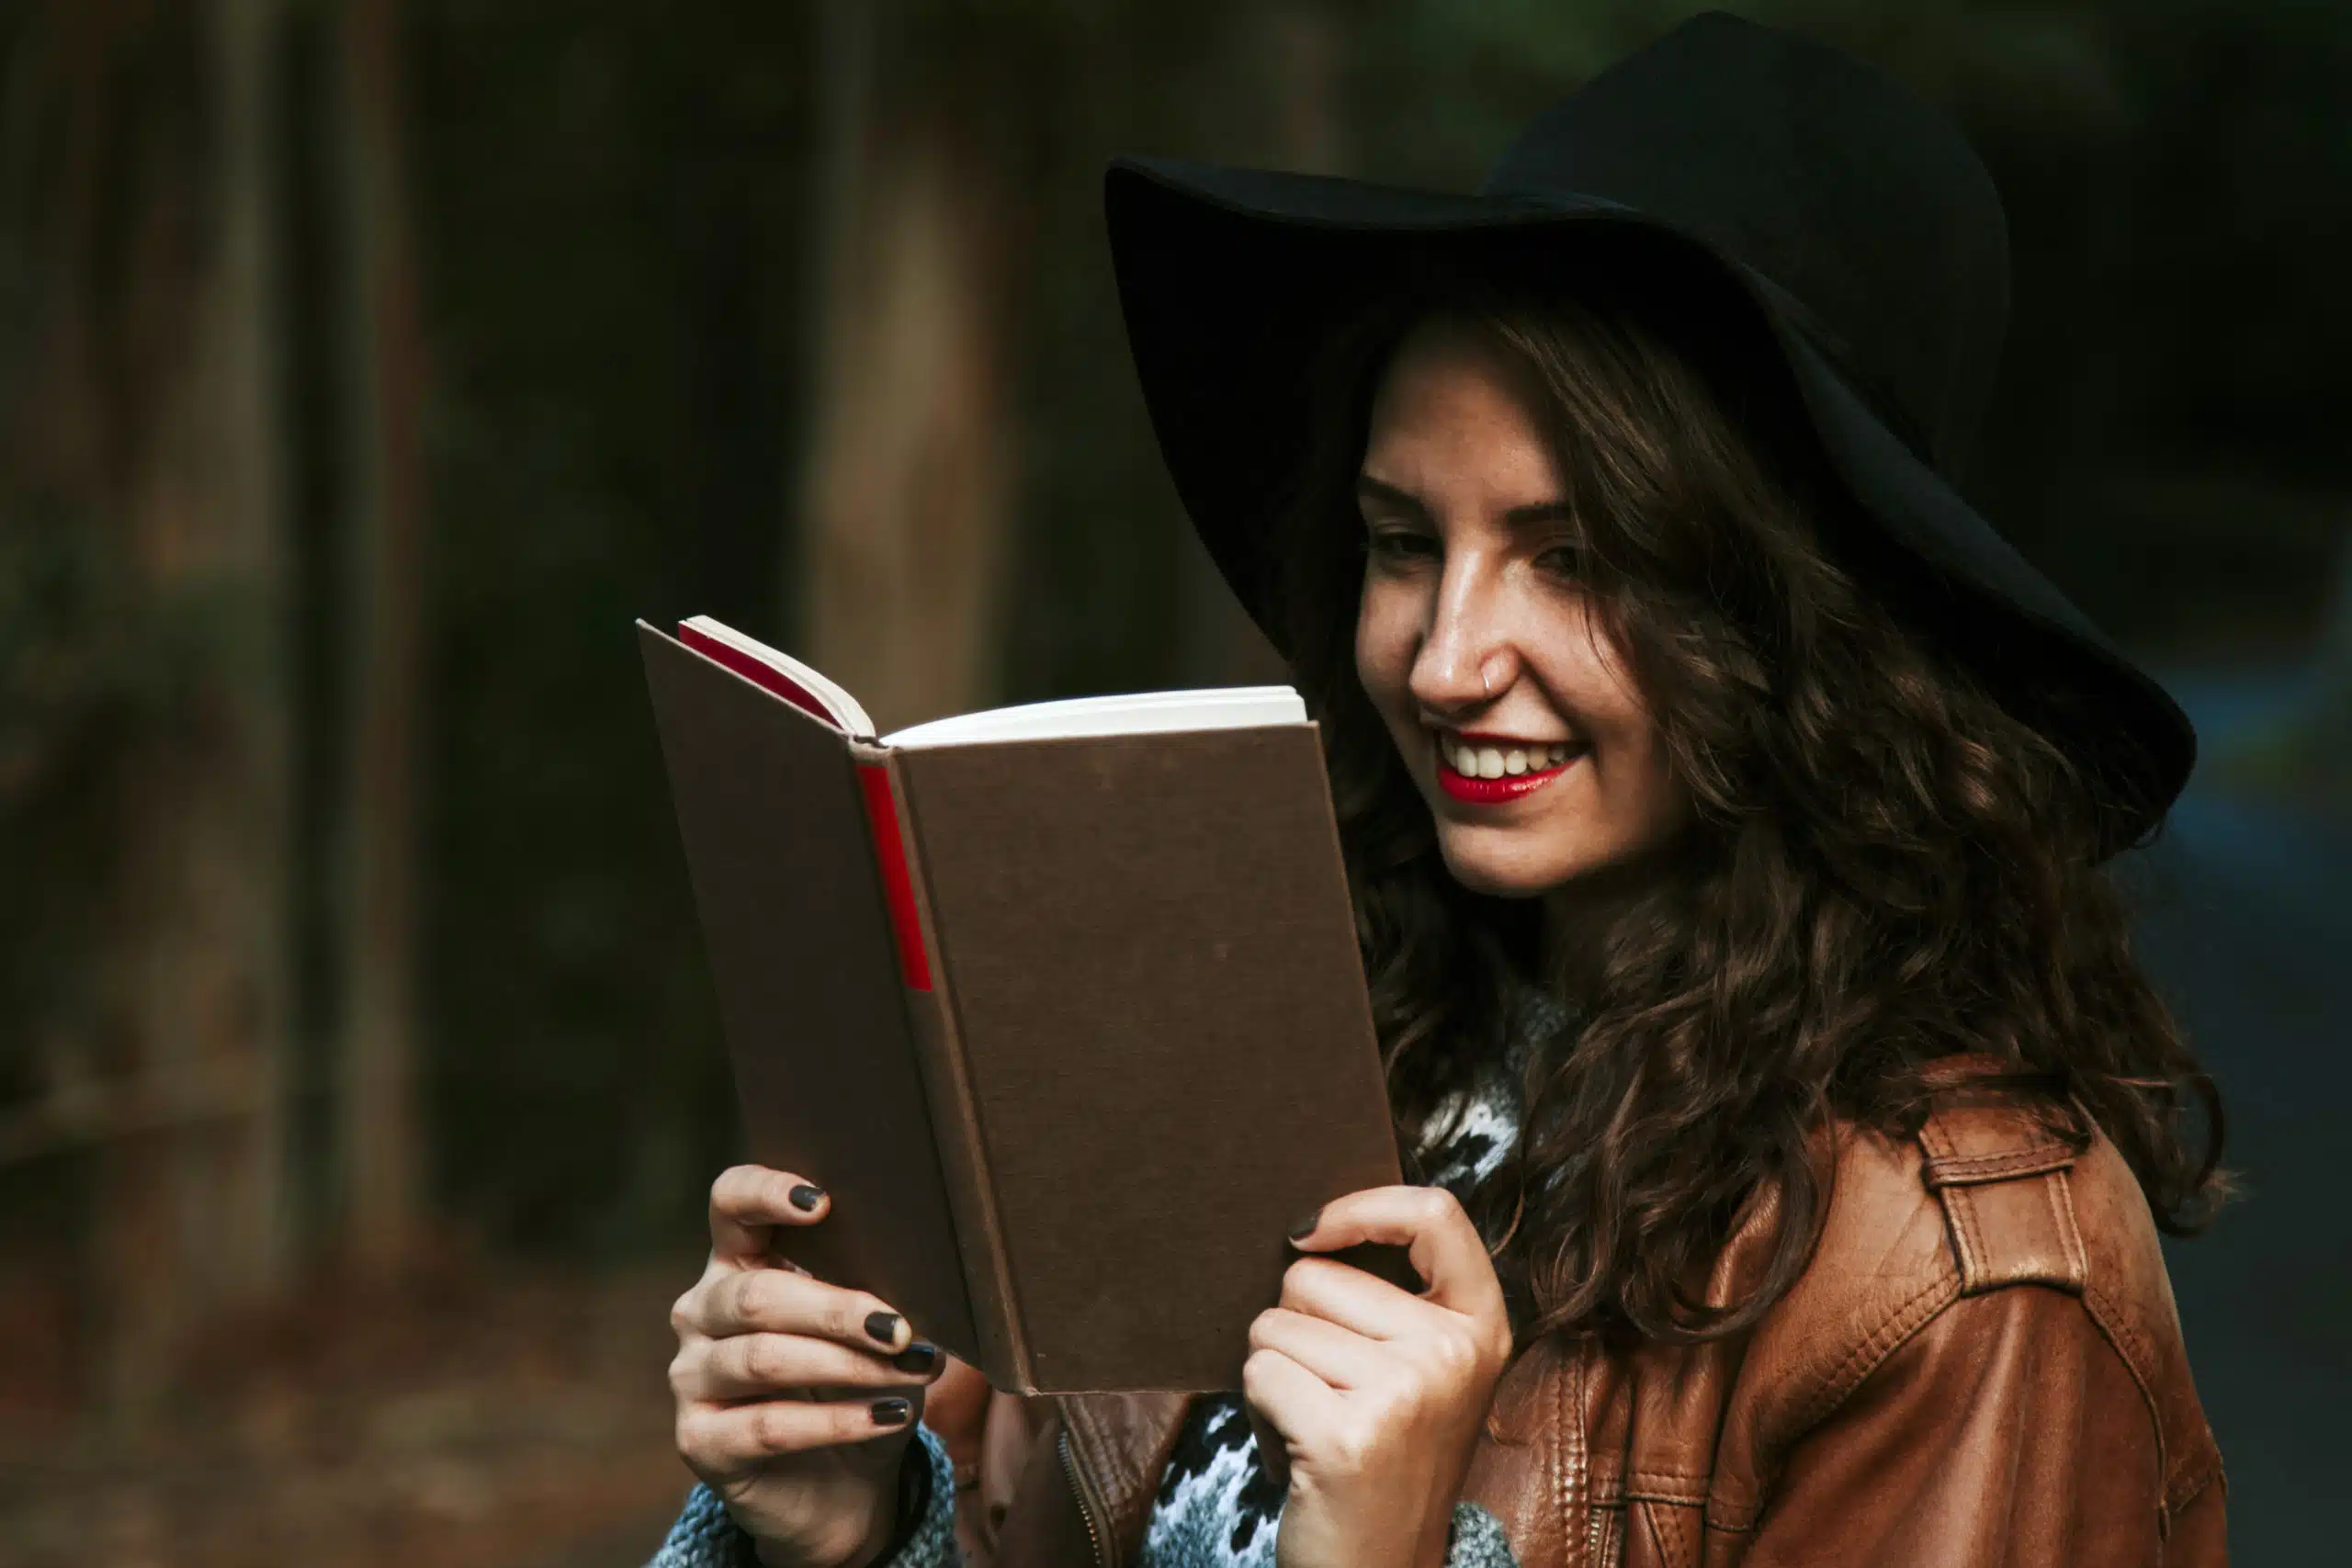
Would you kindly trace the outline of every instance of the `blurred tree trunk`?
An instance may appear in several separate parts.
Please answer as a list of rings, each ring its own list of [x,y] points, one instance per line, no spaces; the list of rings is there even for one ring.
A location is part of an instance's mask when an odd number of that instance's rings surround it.
[[[140,561],[160,592],[215,599],[221,664],[188,718],[200,727],[175,756],[130,781],[143,856],[130,892],[140,902],[129,946],[133,982],[127,989],[150,1070],[236,1064],[245,1102],[223,1119],[190,1121],[180,1133],[123,1146],[121,1172],[140,1208],[165,1210],[166,1230],[115,1235],[121,1300],[153,1304],[159,1348],[207,1307],[251,1303],[281,1286],[291,1264],[286,1174],[288,984],[288,740],[281,640],[285,623],[274,259],[277,253],[272,170],[277,0],[217,0],[208,18],[214,121],[210,255],[197,303],[200,334],[147,492],[133,501]],[[139,1336],[117,1366],[116,1393],[136,1400],[153,1387]],[[154,1267],[159,1246],[175,1264],[168,1273]]]
[[[351,1261],[374,1271],[395,1267],[416,1242],[424,1168],[417,1093],[414,991],[416,742],[420,721],[421,504],[417,421],[422,374],[413,254],[404,189],[400,46],[397,0],[348,0],[342,9],[336,80],[342,331],[344,520],[350,564],[344,663],[349,674],[342,897],[338,908],[342,986],[337,1033],[335,1141],[341,1171],[345,1243]]]
[[[58,0],[40,15],[35,114],[48,183],[32,226],[46,292],[22,405],[11,409],[12,488],[104,540],[103,623],[79,627],[91,663],[109,671],[100,702],[105,860],[90,864],[96,939],[51,1071],[50,1128],[63,1139],[96,1139],[87,1312],[101,1396],[112,1416],[133,1426],[152,1408],[191,1328],[223,1307],[254,1300],[283,1283],[292,1246],[286,1175],[288,1038],[288,743],[284,674],[272,139],[275,0],[222,0],[191,10]]]
[[[1017,337],[1013,295],[1027,215],[1017,161],[1031,88],[1008,63],[1003,17],[930,16],[919,21],[900,6],[831,0],[820,6],[820,78],[829,95],[821,133],[829,165],[820,224],[816,369],[809,419],[812,441],[802,479],[797,560],[798,623],[807,657],[854,692],[884,728],[989,705],[999,690],[999,597],[1008,556],[1019,432],[1012,382]]]

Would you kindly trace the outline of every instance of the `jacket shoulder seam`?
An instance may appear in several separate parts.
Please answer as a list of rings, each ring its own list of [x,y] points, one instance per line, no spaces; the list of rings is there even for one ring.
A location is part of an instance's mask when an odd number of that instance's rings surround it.
[[[2178,1479],[2167,1486],[2168,1499],[2165,1510],[2169,1517],[2177,1517],[2212,1485],[2222,1481],[2224,1466],[2216,1450],[2206,1462],[2192,1468],[2184,1467]]]
[[[2168,1519],[2181,1511],[2213,1481],[2221,1469],[2219,1452],[2209,1441],[2177,1456],[2165,1425],[2162,1411],[2149,1376],[2150,1348],[2112,1298],[2094,1281],[2086,1285],[2082,1297],[2086,1314],[2125,1367],[2139,1392],[2157,1445],[2159,1473],[2163,1479],[2162,1508]]]
[[[2154,1434],[2163,1494],[2159,1504],[2166,1527],[2225,1473],[2218,1450],[2208,1441],[2177,1457],[2171,1453],[2155,1397],[2141,1359],[2146,1348],[2105,1292],[2088,1281],[2075,1300],[2132,1378]],[[1945,1276],[1922,1285],[1889,1314],[1878,1327],[1849,1351],[1791,1424],[1785,1446],[1793,1446],[1836,1412],[1894,1353],[1962,1297],[1957,1277]],[[1710,1529],[1743,1533],[1755,1529],[1761,1512],[1761,1499],[1739,1504],[1714,1493],[1707,1500],[1705,1515]],[[2021,1288],[2052,1289],[2044,1281],[2019,1280],[1994,1285],[1984,1295]]]
[[[1799,1405],[1789,1426],[1792,1442],[1827,1418],[1886,1359],[1961,1296],[1961,1280],[1956,1274],[1940,1271],[1928,1279],[1878,1318],[1874,1325],[1855,1343],[1809,1397]]]

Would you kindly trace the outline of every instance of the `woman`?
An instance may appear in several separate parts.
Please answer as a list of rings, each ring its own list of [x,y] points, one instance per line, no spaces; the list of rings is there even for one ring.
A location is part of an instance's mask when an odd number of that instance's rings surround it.
[[[1981,408],[2006,308],[2007,246],[1991,186],[1959,137],[1899,88],[1819,46],[1709,15],[1596,78],[1521,138],[1481,197],[1448,198],[1246,171],[1123,164],[1107,193],[1130,339],[1168,463],[1213,555],[1290,662],[1324,732],[1409,1185],[1348,1194],[1306,1224],[1280,1303],[1256,1321],[1241,1394],[1014,1399],[940,1361],[884,1303],[791,1273],[781,1227],[822,1220],[824,1199],[784,1173],[738,1167],[714,1186],[712,1266],[675,1311],[680,1450],[702,1479],[662,1559],[819,1564],[1343,1564],[2211,1563],[2224,1560],[2221,1466],[2191,1382],[2154,1235],[2195,1228],[2220,1198],[2218,1101],[2136,964],[2103,862],[2154,831],[2188,774],[2194,739],[2177,709],[1966,507],[1948,479]],[[1406,1243],[1428,1287],[1418,1295],[1313,1254],[1367,1239]]]

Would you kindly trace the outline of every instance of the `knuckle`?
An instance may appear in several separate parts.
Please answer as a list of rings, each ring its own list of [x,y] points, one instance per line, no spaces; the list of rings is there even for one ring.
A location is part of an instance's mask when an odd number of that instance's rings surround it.
[[[790,1276],[781,1270],[759,1269],[741,1276],[738,1306],[744,1322],[754,1327],[781,1326],[791,1292]]]
[[[778,1336],[763,1334],[746,1337],[743,1354],[746,1381],[761,1385],[780,1386],[792,1382],[788,1341]]]
[[[752,1424],[752,1438],[761,1452],[772,1454],[790,1450],[794,1446],[790,1408],[783,1401],[773,1401],[755,1406],[756,1414]]]
[[[1373,1422],[1362,1417],[1351,1417],[1341,1422],[1332,1433],[1329,1442],[1330,1452],[1337,1464],[1345,1471],[1353,1472],[1365,1468],[1378,1447],[1378,1429]]]
[[[1453,1330],[1434,1336],[1430,1343],[1430,1353],[1435,1371],[1448,1380],[1459,1380],[1476,1369],[1481,1358],[1478,1342],[1467,1331]]]

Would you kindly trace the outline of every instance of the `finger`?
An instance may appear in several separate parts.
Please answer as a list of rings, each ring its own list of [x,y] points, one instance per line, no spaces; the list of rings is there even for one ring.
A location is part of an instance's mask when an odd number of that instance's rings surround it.
[[[747,1469],[777,1455],[860,1442],[910,1429],[921,1415],[920,1392],[816,1403],[785,1399],[760,1400],[733,1405],[695,1404],[681,1411],[674,1438],[681,1456],[701,1473],[721,1473]]]
[[[1286,1492],[1288,1487],[1289,1466],[1286,1444],[1273,1427],[1255,1407],[1245,1401],[1243,1408],[1253,1436],[1261,1468],[1277,1489]]]
[[[947,1359],[936,1347],[919,1340],[895,1357],[801,1335],[755,1332],[700,1342],[682,1352],[673,1364],[673,1389],[684,1399],[715,1402],[772,1397],[786,1390],[831,1387],[841,1390],[827,1398],[850,1398],[862,1390],[928,1385],[946,1368]]]
[[[792,1173],[750,1164],[729,1167],[714,1180],[710,1196],[709,1221],[714,1256],[734,1261],[753,1261],[765,1256],[774,1242],[774,1226],[810,1224],[829,1213],[830,1200],[820,1188]]]
[[[1369,1340],[1386,1341],[1405,1339],[1428,1333],[1433,1312],[1450,1320],[1455,1314],[1426,1299],[1411,1295],[1365,1271],[1329,1258],[1310,1256],[1295,1260],[1284,1271],[1278,1304],[1282,1308],[1325,1321]]]
[[[1369,1241],[1405,1246],[1411,1264],[1430,1286],[1421,1299],[1469,1315],[1481,1316],[1502,1310],[1501,1293],[1484,1241],[1457,1200],[1442,1187],[1392,1185],[1351,1192],[1324,1206],[1306,1231],[1291,1238],[1303,1250],[1325,1251]]]
[[[1270,1450],[1261,1435],[1261,1459],[1273,1450],[1291,1455],[1309,1446],[1310,1434],[1338,1429],[1341,1397],[1319,1378],[1278,1349],[1255,1349],[1244,1362],[1242,1382],[1245,1404],[1253,1414],[1253,1432],[1271,1428],[1276,1440]]]
[[[864,1349],[876,1349],[894,1354],[908,1348],[915,1336],[902,1315],[872,1293],[834,1286],[807,1275],[762,1266],[722,1277],[705,1287],[684,1314],[688,1326],[714,1339],[759,1331],[813,1336]]]
[[[1277,1306],[1260,1314],[1250,1325],[1247,1339],[1252,1350],[1272,1349],[1279,1351],[1320,1379],[1327,1386],[1344,1392],[1377,1385],[1390,1369],[1381,1343],[1324,1319]]]

